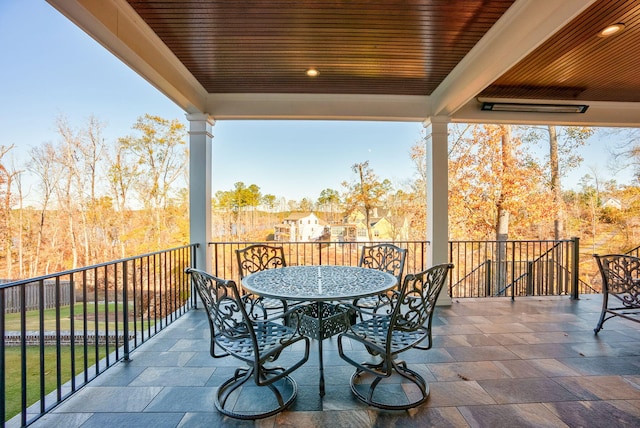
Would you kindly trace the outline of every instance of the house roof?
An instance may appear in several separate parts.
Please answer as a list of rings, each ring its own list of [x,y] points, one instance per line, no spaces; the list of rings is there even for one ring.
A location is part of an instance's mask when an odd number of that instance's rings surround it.
[[[315,214],[308,212],[293,212],[288,215],[284,220],[300,220],[300,219],[308,217]]]
[[[636,0],[391,0],[336,2],[319,2],[315,0],[100,0],[48,0],[52,5],[189,113],[207,113],[217,119],[326,119],[419,121],[438,115],[455,122],[571,124],[622,126],[638,126],[640,114],[640,3]],[[546,113],[483,111],[483,101],[499,101],[589,105],[585,113]],[[624,23],[624,31],[607,38],[597,36],[599,31],[613,23]],[[304,72],[311,67],[320,71],[318,77],[308,77]]]

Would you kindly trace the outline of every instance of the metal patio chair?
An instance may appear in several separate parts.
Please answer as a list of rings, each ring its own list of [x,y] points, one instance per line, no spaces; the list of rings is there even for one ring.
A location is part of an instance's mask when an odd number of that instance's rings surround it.
[[[257,319],[247,312],[248,308],[256,308],[248,300],[248,296],[241,296],[238,288],[234,281],[221,279],[200,270],[189,268],[185,271],[190,275],[207,312],[210,331],[210,355],[215,358],[222,358],[230,355],[244,362],[247,366],[237,368],[233,376],[224,382],[218,389],[215,399],[215,406],[222,414],[239,419],[258,419],[274,415],[290,406],[297,396],[297,384],[289,375],[308,360],[310,341],[296,328],[288,327],[282,323],[284,317],[298,316],[294,309],[289,313],[283,313],[270,319]],[[304,353],[301,358],[293,358],[291,353],[287,353],[288,369],[274,364],[283,351],[300,341],[304,342]],[[260,390],[256,393],[254,388],[242,389],[250,379]]]
[[[360,267],[375,269],[394,275],[397,280],[397,286],[389,292],[377,295],[360,298],[353,301],[353,305],[358,308],[371,311],[376,311],[383,306],[387,306],[387,313],[390,313],[392,309],[390,305],[391,301],[390,296],[401,286],[407,250],[392,244],[385,243],[362,247],[361,256],[359,262]],[[366,312],[360,312],[360,319],[363,320],[362,315]]]
[[[633,321],[640,322],[640,258],[628,255],[619,254],[603,255],[594,254],[602,279],[602,287],[603,303],[600,317],[595,330],[596,335],[603,327],[604,322],[616,316]]]
[[[396,295],[391,314],[369,313],[370,317],[361,322],[351,326],[347,331],[338,336],[338,350],[341,358],[356,368],[350,382],[352,392],[360,400],[369,405],[384,409],[400,410],[414,407],[422,403],[428,398],[429,392],[428,384],[421,375],[407,366],[406,362],[398,359],[399,354],[415,348],[425,350],[430,349],[432,345],[432,337],[431,324],[437,299],[443,287],[452,264],[439,264],[419,273],[406,275]],[[390,391],[390,383],[380,382],[396,374],[410,382],[410,393],[405,393],[404,384],[394,383],[399,389],[394,393]],[[357,362],[353,357],[358,351],[358,342],[374,357],[372,362]],[[385,384],[384,388],[376,389],[380,384]],[[351,346],[345,345],[349,340]],[[425,341],[427,345],[419,345]]]
[[[278,268],[287,266],[282,246],[273,246],[262,244],[253,244],[241,249],[237,249],[236,253],[240,276],[241,280],[252,273],[268,269]],[[254,296],[253,301],[262,308],[265,313],[272,312],[286,312],[289,308],[289,302],[273,298]]]

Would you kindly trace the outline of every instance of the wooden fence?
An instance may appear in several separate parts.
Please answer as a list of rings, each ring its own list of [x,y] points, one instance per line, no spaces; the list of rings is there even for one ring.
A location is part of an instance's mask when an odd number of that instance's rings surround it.
[[[40,308],[40,295],[44,296],[43,302],[44,309],[55,308],[57,302],[59,306],[66,306],[76,303],[75,293],[71,290],[72,285],[71,281],[59,281],[52,280],[48,281],[41,281],[25,284],[18,287],[12,287],[5,289],[4,293],[5,303],[5,313],[16,313],[21,311],[21,296],[24,290],[25,308],[28,310],[36,310]],[[11,282],[6,280],[0,280],[0,284]],[[57,284],[59,284],[58,292],[56,292]],[[41,291],[40,287],[44,288]]]

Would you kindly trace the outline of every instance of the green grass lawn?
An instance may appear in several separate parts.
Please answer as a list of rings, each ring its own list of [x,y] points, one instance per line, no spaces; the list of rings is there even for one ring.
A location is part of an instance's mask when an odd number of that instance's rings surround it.
[[[5,409],[8,420],[19,413],[21,408],[21,348],[17,346],[6,346],[5,350],[6,368],[6,398]],[[106,304],[100,302],[97,306],[97,313],[95,304],[91,302],[86,305],[87,319],[87,332],[96,331],[96,318],[98,322],[97,330],[102,331],[106,330],[107,325],[110,332],[115,332],[115,319],[116,303]],[[26,358],[27,376],[27,407],[40,399],[40,358],[38,346],[27,346]],[[44,396],[57,388],[56,346],[45,346],[44,358],[45,362],[45,378]],[[60,349],[61,368],[60,366],[61,384],[68,382],[71,378],[71,349],[69,345],[63,345]],[[40,311],[33,310],[26,313],[26,331],[40,331]],[[5,331],[21,331],[20,313],[5,314]],[[46,309],[43,313],[44,331],[56,331],[56,309]],[[60,307],[60,331],[70,331],[71,306]],[[74,331],[82,331],[84,327],[82,321],[84,309],[82,303],[74,304]],[[82,346],[75,345],[75,376],[84,370],[84,358]],[[92,366],[96,362],[95,346],[88,345],[87,366]],[[118,303],[117,308],[119,320],[118,328],[121,332],[123,328],[122,317],[122,304]],[[99,359],[106,357],[104,345],[99,345]],[[108,313],[109,319],[108,325],[104,320],[105,309]],[[139,331],[142,327],[142,323],[138,320],[137,327]],[[135,328],[130,320],[130,329]],[[150,325],[145,320],[144,327]]]
[[[6,369],[5,377],[6,381],[6,414],[8,419],[19,413],[21,408],[21,347],[8,345],[5,349]],[[118,330],[123,333],[123,303],[107,303],[99,303],[97,306],[92,302],[86,304],[87,332],[110,330],[110,334],[116,331],[115,316],[115,311],[118,311]],[[38,346],[27,346],[26,358],[27,386],[27,407],[39,400],[41,395],[40,386],[40,358]],[[55,390],[57,386],[56,346],[45,346],[44,361],[45,395]],[[60,349],[61,368],[60,366],[61,384],[68,382],[71,378],[71,349],[69,345],[63,345]],[[25,327],[27,331],[40,331],[40,311],[32,310],[25,314],[26,320]],[[5,331],[21,331],[21,317],[19,313],[5,314]],[[44,331],[56,331],[56,309],[45,309],[43,315]],[[71,306],[60,307],[60,331],[71,331]],[[79,332],[83,331],[84,304],[78,303],[73,306],[74,316],[74,331]],[[75,376],[84,370],[84,358],[82,346],[75,345]],[[138,320],[135,328],[139,331],[149,329],[156,323],[155,319],[143,320]],[[86,365],[89,367],[95,364],[96,358],[95,346],[89,345]],[[104,345],[100,345],[98,360],[106,357]],[[134,323],[130,319],[129,324],[130,331],[134,331]],[[129,309],[133,314],[133,304],[129,304]],[[105,320],[105,310],[108,314],[108,324]],[[110,350],[113,350],[113,344],[110,344]]]
[[[6,347],[6,374],[6,410],[7,420],[19,413],[21,409],[21,348],[17,346]],[[26,363],[27,371],[27,407],[40,399],[40,362],[39,347],[30,345],[27,349],[27,359]],[[56,390],[57,385],[56,346],[45,346],[45,357],[44,376],[45,382],[44,395]],[[71,351],[70,346],[62,346],[60,350],[61,365],[60,370],[62,385],[71,380]],[[84,372],[84,357],[81,347],[76,346],[75,353],[75,375]],[[86,366],[91,367],[96,362],[95,348],[90,347]],[[99,358],[105,358],[105,349],[102,345],[98,348],[100,354]]]

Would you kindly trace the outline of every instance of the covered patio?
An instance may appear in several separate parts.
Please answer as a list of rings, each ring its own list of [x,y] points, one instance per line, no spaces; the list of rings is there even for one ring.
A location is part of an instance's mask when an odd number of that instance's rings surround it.
[[[497,123],[637,127],[640,123],[640,4],[632,0],[516,0],[332,2],[300,1],[227,1],[47,0],[52,5],[183,109],[190,123],[190,242],[197,246],[197,267],[210,270],[212,142],[216,120],[285,119],[416,121],[427,127],[428,207],[425,239],[430,242],[427,265],[447,262],[448,227],[447,160],[449,123]],[[290,410],[255,423],[223,419],[213,406],[214,392],[237,364],[232,358],[213,360],[209,354],[208,330],[203,310],[192,310],[132,353],[130,362],[120,362],[35,422],[32,426],[262,426],[631,426],[640,426],[640,348],[638,325],[614,318],[598,336],[592,332],[600,312],[601,296],[584,296],[576,301],[566,296],[511,299],[451,299],[435,311],[433,350],[413,352],[408,358],[428,379],[432,391],[427,403],[408,412],[375,411],[355,401],[348,386],[351,369],[336,356],[334,339],[326,340],[327,396],[319,398],[315,354],[294,376],[300,387],[299,396]],[[613,23],[620,30],[608,37],[599,33]]]
[[[192,310],[132,353],[130,362],[120,362],[31,426],[38,427],[62,426],[69,427],[137,426],[170,427],[218,426],[365,427],[403,426],[408,427],[586,426],[591,427],[640,426],[640,324],[617,318],[607,322],[603,331],[595,335],[593,330],[600,312],[601,295],[590,295],[574,301],[564,297],[465,299],[453,302],[450,307],[437,307],[434,319],[434,347],[428,351],[413,351],[405,360],[428,379],[431,391],[429,401],[414,410],[393,412],[369,408],[354,398],[349,387],[349,378],[354,369],[338,358],[335,337],[325,341],[326,395],[322,399],[318,393],[317,353],[312,352],[309,361],[293,374],[299,385],[299,395],[290,409],[275,416],[254,422],[229,419],[219,414],[212,403],[216,389],[234,370],[238,361],[230,357],[216,360],[209,356],[208,327],[203,309]]]

